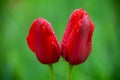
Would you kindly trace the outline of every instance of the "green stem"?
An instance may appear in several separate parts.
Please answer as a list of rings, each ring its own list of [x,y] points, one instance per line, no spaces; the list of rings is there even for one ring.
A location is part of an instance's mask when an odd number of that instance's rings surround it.
[[[51,80],[55,80],[54,73],[53,64],[49,64],[50,74]]]
[[[69,64],[68,76],[67,80],[71,80],[71,77],[73,65]]]

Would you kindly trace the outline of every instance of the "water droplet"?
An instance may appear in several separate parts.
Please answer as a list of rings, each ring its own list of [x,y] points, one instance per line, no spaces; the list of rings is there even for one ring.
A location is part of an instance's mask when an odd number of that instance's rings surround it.
[[[88,45],[90,45],[90,42],[88,42]]]
[[[77,29],[77,32],[79,32],[79,29]]]
[[[74,12],[73,16],[75,17],[76,15]]]
[[[44,22],[42,21],[40,22],[41,26]]]
[[[45,29],[45,26],[43,26],[43,29]]]
[[[80,28],[82,26],[80,23]]]
[[[52,37],[49,37],[50,40],[52,40]]]
[[[38,22],[36,22],[36,25],[38,25]]]

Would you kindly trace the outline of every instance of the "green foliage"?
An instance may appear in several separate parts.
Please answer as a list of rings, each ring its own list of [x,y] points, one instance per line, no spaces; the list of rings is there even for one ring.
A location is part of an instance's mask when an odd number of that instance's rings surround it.
[[[50,21],[58,37],[59,41],[61,41],[68,19],[71,13],[74,9],[80,8],[84,8],[88,13],[95,25],[95,30],[93,36],[93,49],[90,56],[89,57],[86,62],[80,65],[73,68],[73,71],[72,76],[73,80],[120,80],[120,75],[119,77],[120,71],[119,56],[120,56],[119,52],[120,52],[118,40],[120,39],[119,34],[120,34],[119,29],[120,31],[119,25],[120,17],[119,15],[120,11],[119,7],[120,1],[118,0],[113,1],[111,0],[5,0],[1,0],[0,3],[0,56],[0,80],[49,80],[50,76],[49,75],[49,69],[47,65],[40,64],[33,52],[28,48],[26,41],[26,37],[28,33],[31,24],[34,19],[39,17],[43,17]],[[59,62],[55,64],[54,65],[56,80],[66,80],[67,73],[68,69],[68,64],[61,58]]]

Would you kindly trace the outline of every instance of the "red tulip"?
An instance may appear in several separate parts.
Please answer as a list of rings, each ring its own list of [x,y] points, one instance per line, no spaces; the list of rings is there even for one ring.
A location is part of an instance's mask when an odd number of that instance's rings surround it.
[[[87,12],[85,11],[83,10],[85,9],[80,8],[82,9],[77,9],[74,11],[73,12],[71,15],[66,28],[62,41],[62,53],[63,59],[64,57],[66,61],[67,61],[72,65],[77,65],[82,63],[86,60],[90,53],[92,48],[92,34],[94,30],[94,25],[90,19]]]
[[[40,62],[44,64],[50,64],[54,63],[58,61],[60,56],[60,47],[57,39],[55,33],[54,33],[50,23],[46,20],[42,18],[37,18],[39,19],[34,20],[31,26],[29,33],[27,37],[27,42],[29,47],[35,54]]]

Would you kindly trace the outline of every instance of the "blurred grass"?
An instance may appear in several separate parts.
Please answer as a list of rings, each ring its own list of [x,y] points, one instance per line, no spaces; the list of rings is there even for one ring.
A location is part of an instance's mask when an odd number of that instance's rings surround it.
[[[92,52],[90,56],[86,62],[80,65],[75,67],[73,70],[73,80],[120,80],[120,75],[119,77],[120,71],[120,59],[119,61],[120,51],[119,43],[120,37],[120,31],[119,33],[120,27],[119,25],[120,21],[120,15],[119,17],[120,11],[120,5],[119,7],[120,1],[118,0],[99,0],[101,1],[95,0],[1,0],[0,3],[0,39],[1,44],[0,45],[0,80],[49,80],[49,70],[47,65],[43,65],[39,63],[34,54],[30,50],[27,45],[26,41],[26,37],[28,33],[31,24],[34,19],[39,17],[43,17],[50,21],[58,37],[59,41],[61,41],[68,19],[71,13],[74,9],[80,8],[84,8],[89,14],[95,25],[95,31],[93,37],[93,48]],[[56,80],[64,80],[66,79],[67,71],[67,62],[63,61],[62,57],[59,62],[55,64],[54,65],[55,70]]]

